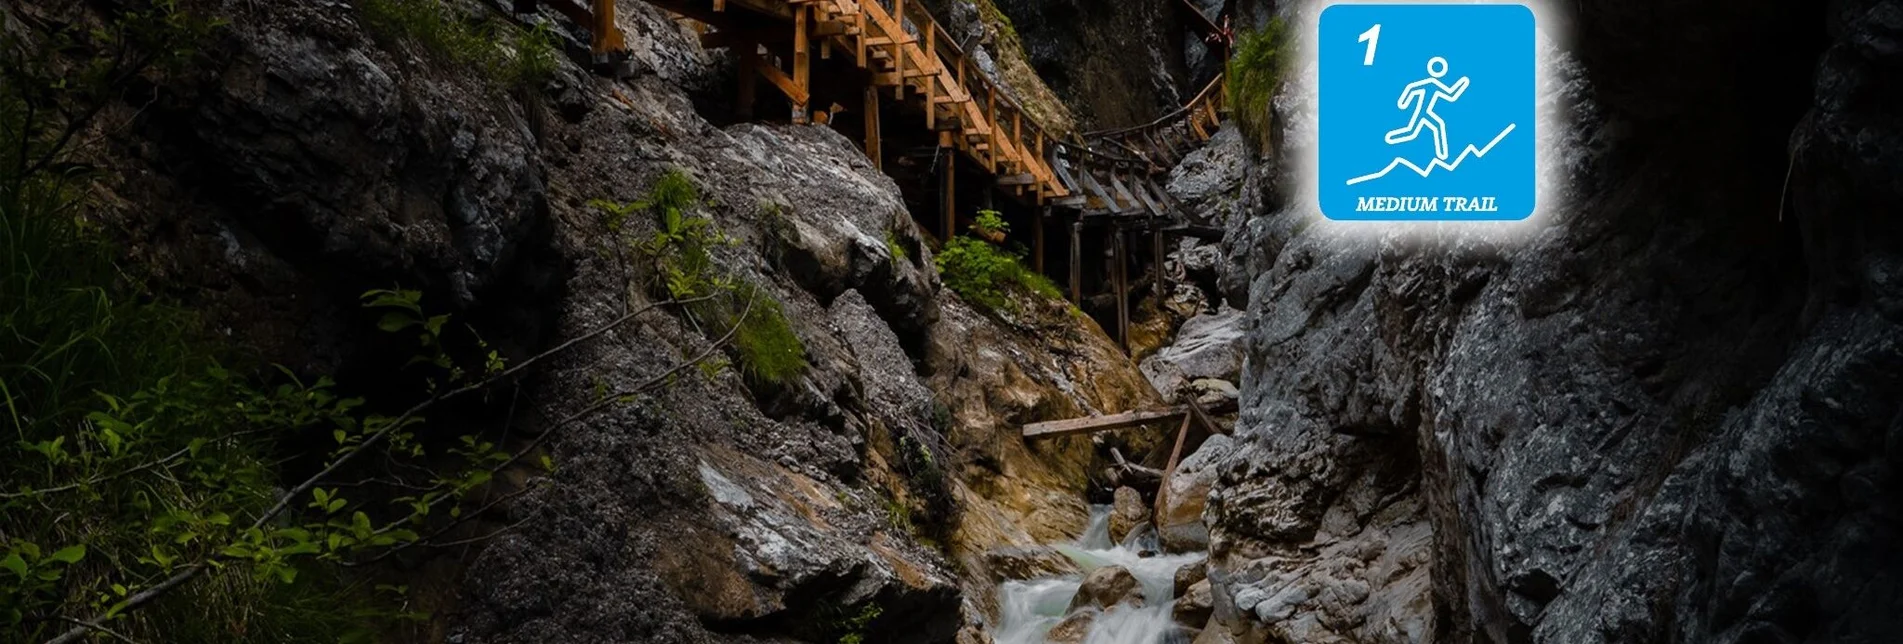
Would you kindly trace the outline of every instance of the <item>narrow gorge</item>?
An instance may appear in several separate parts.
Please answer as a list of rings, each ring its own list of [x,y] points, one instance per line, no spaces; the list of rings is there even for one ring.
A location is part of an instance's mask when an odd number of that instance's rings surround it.
[[[1903,634],[1903,0],[1532,1],[1538,21],[1538,213],[1521,222],[1336,222],[1317,208],[1319,0],[0,0],[0,419],[0,642],[591,644],[1308,644],[1879,643]]]

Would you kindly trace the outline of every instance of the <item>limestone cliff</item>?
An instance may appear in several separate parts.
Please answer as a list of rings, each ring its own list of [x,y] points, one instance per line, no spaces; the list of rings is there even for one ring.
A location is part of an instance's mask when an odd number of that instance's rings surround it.
[[[718,56],[703,50],[693,30],[643,2],[620,3],[637,73],[625,82],[592,75],[564,58],[550,81],[512,91],[407,39],[375,36],[349,3],[206,3],[225,22],[199,68],[183,71],[148,103],[112,105],[88,156],[111,175],[90,215],[113,223],[140,270],[238,344],[301,373],[335,374],[342,387],[386,396],[402,364],[357,303],[362,291],[393,286],[423,290],[425,306],[468,322],[514,359],[583,338],[505,394],[442,415],[517,446],[579,412],[587,418],[546,438],[555,466],[551,486],[485,508],[471,532],[498,534],[436,557],[404,558],[395,574],[414,583],[415,605],[436,615],[425,636],[454,642],[649,642],[836,641],[846,617],[872,615],[853,633],[874,642],[945,642],[980,631],[993,583],[984,553],[1073,537],[1086,523],[1083,488],[1101,464],[1086,437],[1024,444],[1019,423],[1155,404],[1157,394],[1100,329],[1065,303],[1028,298],[1003,311],[980,311],[938,285],[931,250],[906,211],[898,188],[844,136],[823,126],[715,125],[696,111],[694,92],[720,82]],[[662,223],[601,205],[641,203],[667,175],[685,177],[700,197],[688,209],[730,240],[712,251],[715,266],[752,284],[782,309],[809,365],[790,381],[765,384],[721,363],[675,372],[661,391],[592,412],[602,392],[658,376],[711,348],[719,333],[667,312],[591,337],[612,320],[655,301],[653,263],[640,248]],[[571,52],[586,48],[551,14],[543,15]],[[452,2],[473,20],[498,7]],[[536,472],[522,471],[498,487],[506,494]]]
[[[1284,148],[1253,156],[1230,227],[1225,290],[1248,305],[1248,352],[1237,444],[1208,500],[1215,613],[1214,642],[1883,642],[1899,630],[1897,456],[1903,352],[1896,269],[1903,232],[1893,214],[1902,200],[1897,62],[1901,5],[1868,0],[1818,6],[1805,3],[1612,2],[1560,16],[1572,38],[1544,50],[1554,68],[1540,99],[1562,115],[1560,131],[1544,132],[1547,167],[1570,181],[1543,217],[1509,235],[1444,226],[1420,233],[1344,233],[1302,204],[1307,189],[1287,167],[1311,146],[1312,68],[1298,73],[1276,103],[1290,122]],[[1301,11],[1278,10],[1297,25]]]

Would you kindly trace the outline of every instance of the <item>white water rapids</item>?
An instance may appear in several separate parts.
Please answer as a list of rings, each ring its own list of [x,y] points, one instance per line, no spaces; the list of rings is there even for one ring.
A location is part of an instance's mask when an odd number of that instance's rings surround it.
[[[1174,574],[1181,566],[1203,559],[1201,554],[1139,556],[1143,550],[1158,551],[1154,530],[1145,524],[1132,532],[1123,544],[1111,544],[1108,525],[1110,505],[1093,506],[1086,530],[1077,543],[1055,546],[1058,550],[1078,563],[1086,573],[1105,565],[1117,565],[1129,570],[1140,582],[1145,599],[1143,607],[1120,606],[1097,616],[1083,644],[1187,644],[1188,638],[1172,620]],[[1063,619],[1067,607],[1081,584],[1082,574],[1003,582],[999,591],[1000,621],[994,632],[996,644],[1044,644],[1046,633]]]

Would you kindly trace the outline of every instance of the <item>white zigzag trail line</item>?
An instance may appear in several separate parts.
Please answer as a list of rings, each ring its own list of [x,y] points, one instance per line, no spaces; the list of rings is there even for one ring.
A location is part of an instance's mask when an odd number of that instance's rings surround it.
[[[1386,175],[1399,166],[1406,166],[1422,177],[1428,177],[1434,168],[1438,167],[1451,171],[1455,170],[1470,154],[1477,158],[1483,157],[1510,132],[1516,128],[1517,124],[1509,124],[1506,128],[1492,139],[1486,146],[1477,149],[1473,144],[1467,145],[1461,154],[1457,156],[1451,164],[1441,159],[1434,159],[1425,169],[1402,157],[1397,157],[1381,171],[1349,179],[1346,185],[1351,185],[1380,178]]]

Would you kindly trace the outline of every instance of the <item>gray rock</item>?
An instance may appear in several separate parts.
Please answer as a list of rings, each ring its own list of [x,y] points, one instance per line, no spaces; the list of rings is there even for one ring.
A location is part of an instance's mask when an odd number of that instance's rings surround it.
[[[1195,583],[1188,587],[1172,606],[1172,617],[1177,623],[1190,628],[1202,628],[1208,621],[1212,613],[1212,598],[1210,584],[1206,579]]]
[[[1816,65],[1808,113],[1789,134],[1788,156],[1731,142],[1745,136],[1784,137],[1783,127],[1732,119],[1739,91],[1699,70],[1728,69],[1717,53],[1660,60],[1663,22],[1703,12],[1700,2],[1614,3],[1583,19],[1594,29],[1620,24],[1643,31],[1561,52],[1540,100],[1568,110],[1570,126],[1540,131],[1544,164],[1572,184],[1536,224],[1510,240],[1451,228],[1420,236],[1342,234],[1305,207],[1287,185],[1242,201],[1258,215],[1230,223],[1225,248],[1243,275],[1224,284],[1248,297],[1247,351],[1237,443],[1209,497],[1210,571],[1220,629],[1245,641],[1454,642],[1756,642],[1886,641],[1903,626],[1903,561],[1888,544],[1903,536],[1896,504],[1876,500],[1894,479],[1903,405],[1902,225],[1892,216],[1903,197],[1903,129],[1896,128],[1898,91],[1895,0],[1859,0],[1760,23],[1726,17],[1721,52],[1826,22],[1832,41]],[[1742,223],[1735,209],[1756,207],[1765,219]],[[1685,150],[1638,162],[1636,150]],[[1277,105],[1313,101],[1298,88]],[[1786,62],[1811,69],[1810,54],[1798,52]]]
[[[1146,599],[1140,582],[1130,571],[1120,566],[1102,566],[1087,574],[1068,607],[1067,614],[1090,609],[1105,609],[1125,603],[1137,606],[1143,605]]]
[[[1151,383],[1166,400],[1176,400],[1180,394],[1193,380],[1206,378],[1234,381],[1239,378],[1244,358],[1244,312],[1225,309],[1219,313],[1200,315],[1184,322],[1172,344],[1159,350],[1141,363],[1140,368]]]
[[[1229,436],[1218,434],[1207,438],[1196,451],[1182,460],[1168,482],[1161,515],[1156,518],[1159,540],[1164,549],[1171,552],[1191,552],[1205,550],[1209,544],[1209,534],[1204,518],[1206,500],[1210,490],[1219,478],[1219,467],[1233,449],[1233,443]]]
[[[1108,528],[1112,543],[1123,543],[1130,533],[1140,527],[1152,521],[1152,511],[1149,504],[1145,503],[1142,493],[1128,485],[1115,489]]]

